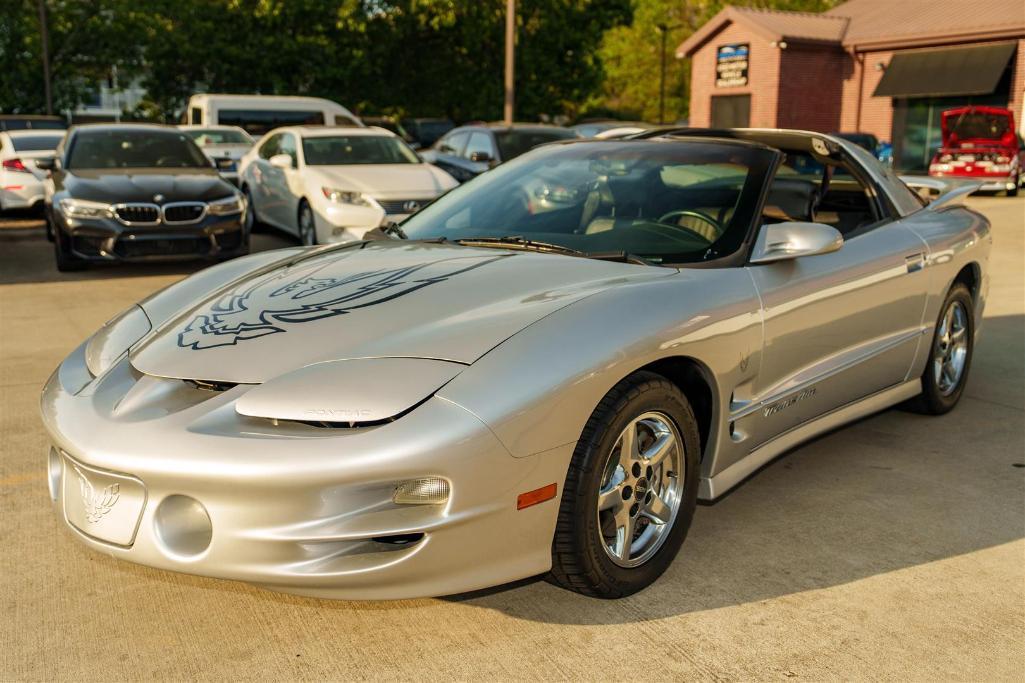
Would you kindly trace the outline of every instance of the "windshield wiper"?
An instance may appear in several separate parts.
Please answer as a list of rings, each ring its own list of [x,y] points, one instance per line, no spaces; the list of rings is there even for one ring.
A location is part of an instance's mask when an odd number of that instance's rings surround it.
[[[393,235],[401,239],[409,239],[408,236],[399,224],[393,221],[390,221],[371,230],[364,234],[364,239],[372,240],[379,239],[384,239],[391,235]]]
[[[455,240],[458,244],[466,246],[482,246],[487,247],[492,246],[517,248],[560,253],[569,255],[584,256],[585,252],[556,244],[532,240],[519,236],[505,236],[501,237],[478,237]]]

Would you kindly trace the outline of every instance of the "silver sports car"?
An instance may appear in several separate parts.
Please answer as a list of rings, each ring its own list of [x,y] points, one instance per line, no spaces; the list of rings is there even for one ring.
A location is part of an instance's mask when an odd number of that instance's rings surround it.
[[[49,484],[58,515],[77,539],[112,556],[164,569],[244,581],[282,591],[337,598],[398,598],[463,592],[540,574],[570,590],[607,599],[631,594],[653,582],[675,557],[688,531],[697,499],[715,500],[776,456],[818,434],[899,402],[934,415],[953,409],[963,391],[986,298],[991,237],[987,219],[955,201],[974,187],[956,188],[929,204],[858,146],[822,134],[772,130],[662,130],[623,140],[566,142],[540,148],[455,189],[403,223],[354,243],[260,253],[206,269],[140,302],[111,320],[64,361],[42,391],[42,416],[50,437]]]

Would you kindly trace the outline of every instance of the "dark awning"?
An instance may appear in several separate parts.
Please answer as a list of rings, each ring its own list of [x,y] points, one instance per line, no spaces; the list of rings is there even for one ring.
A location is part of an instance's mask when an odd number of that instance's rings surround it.
[[[990,45],[910,52],[894,54],[873,96],[900,97],[918,97],[993,94],[1015,50],[1015,43],[999,43]]]

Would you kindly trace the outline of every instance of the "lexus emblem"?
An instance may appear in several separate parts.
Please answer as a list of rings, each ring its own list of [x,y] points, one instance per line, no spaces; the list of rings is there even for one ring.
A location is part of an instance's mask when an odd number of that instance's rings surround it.
[[[403,203],[402,207],[405,212],[410,213],[414,213],[420,209],[421,205],[419,201],[415,200],[410,200]]]
[[[164,201],[165,199],[164,195],[160,194],[155,194],[153,197],[153,201],[158,204]]]

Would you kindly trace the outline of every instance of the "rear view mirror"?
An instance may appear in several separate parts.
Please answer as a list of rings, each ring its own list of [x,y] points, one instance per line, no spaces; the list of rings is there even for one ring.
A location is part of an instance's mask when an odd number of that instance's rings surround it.
[[[293,168],[293,161],[291,156],[287,154],[277,154],[269,158],[269,163],[273,166],[278,168],[287,169]]]
[[[750,261],[754,263],[768,263],[833,252],[841,248],[843,241],[842,235],[834,228],[824,224],[808,222],[783,222],[781,223],[764,225],[759,234]]]
[[[488,152],[482,151],[473,151],[470,156],[470,161],[483,163],[486,162],[490,162],[493,160],[491,156]]]

